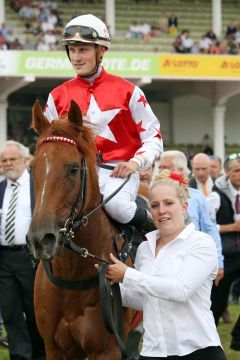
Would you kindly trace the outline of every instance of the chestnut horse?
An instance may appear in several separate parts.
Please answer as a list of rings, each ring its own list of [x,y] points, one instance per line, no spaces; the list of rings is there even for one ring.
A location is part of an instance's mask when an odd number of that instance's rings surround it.
[[[35,207],[27,238],[28,247],[35,258],[40,260],[36,275],[34,296],[37,325],[45,343],[47,360],[81,360],[87,358],[91,360],[117,360],[121,358],[119,347],[115,336],[106,330],[101,310],[97,271],[93,264],[108,261],[110,252],[117,253],[112,240],[118,231],[101,206],[101,197],[96,169],[96,150],[91,130],[83,126],[82,115],[78,106],[73,100],[67,116],[50,123],[44,115],[38,101],[33,106],[33,114],[32,127],[40,136],[37,144],[35,157],[31,167],[35,190]],[[133,314],[132,310],[124,309],[124,333],[126,337]],[[63,287],[58,285],[75,283],[81,281],[87,286],[81,291]],[[76,246],[82,255],[67,247],[66,243]],[[120,232],[119,236],[121,246],[126,242]],[[44,265],[48,264],[48,274]],[[55,278],[55,283],[51,281],[51,276]],[[88,289],[88,282],[92,284]]]

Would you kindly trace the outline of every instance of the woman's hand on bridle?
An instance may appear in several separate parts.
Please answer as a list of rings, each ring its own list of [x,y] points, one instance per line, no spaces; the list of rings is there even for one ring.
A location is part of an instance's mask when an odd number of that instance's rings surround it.
[[[112,172],[110,176],[115,177],[126,178],[133,173],[137,172],[139,168],[139,166],[136,162],[129,160],[131,161],[126,162],[122,162],[117,165],[116,166]]]
[[[109,265],[106,276],[112,283],[117,283],[122,282],[126,271],[128,267],[124,263],[120,261],[112,254],[110,254],[110,258],[113,263],[114,264]]]

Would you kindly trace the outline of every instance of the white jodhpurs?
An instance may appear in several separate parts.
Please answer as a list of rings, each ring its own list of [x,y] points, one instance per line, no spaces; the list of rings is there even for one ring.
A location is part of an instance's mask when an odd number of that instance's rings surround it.
[[[105,204],[105,209],[109,216],[115,220],[121,223],[126,223],[130,222],[133,218],[135,214],[137,206],[135,202],[137,195],[139,187],[139,174],[136,172],[131,175],[129,180],[123,187],[110,201]],[[113,193],[116,189],[122,185],[126,178],[120,178],[110,177],[112,170],[102,168],[98,168],[100,192],[102,193],[104,200]]]

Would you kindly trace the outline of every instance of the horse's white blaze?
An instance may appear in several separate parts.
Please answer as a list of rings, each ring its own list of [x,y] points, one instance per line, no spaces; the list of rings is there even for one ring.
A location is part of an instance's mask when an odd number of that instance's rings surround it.
[[[47,177],[48,174],[50,170],[50,163],[47,158],[47,154],[45,153],[44,152],[45,164],[45,178],[42,189],[41,198],[41,207],[43,204],[44,198],[46,185]]]

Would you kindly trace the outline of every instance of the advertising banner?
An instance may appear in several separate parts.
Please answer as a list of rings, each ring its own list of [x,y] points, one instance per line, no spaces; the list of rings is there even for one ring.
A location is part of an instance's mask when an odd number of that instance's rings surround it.
[[[137,53],[127,52],[110,52],[105,55],[103,63],[106,70],[114,74],[129,78],[137,78],[148,77],[154,79],[188,79],[211,80],[240,80],[240,56],[234,56],[199,55],[183,54],[156,54],[136,52]],[[66,78],[74,76],[74,72],[65,52],[59,51],[52,52],[24,51],[0,51],[0,76],[25,76],[30,75],[47,78],[52,77],[59,77]]]
[[[188,78],[199,79],[240,79],[240,56],[227,56],[205,55],[194,55],[164,54],[159,55],[160,67],[159,72],[161,76],[167,78],[180,78],[184,79]]]

